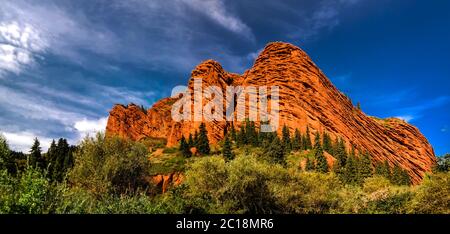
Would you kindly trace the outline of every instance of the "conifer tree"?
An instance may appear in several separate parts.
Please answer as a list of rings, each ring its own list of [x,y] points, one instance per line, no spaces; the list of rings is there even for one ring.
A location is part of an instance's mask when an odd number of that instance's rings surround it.
[[[194,147],[198,148],[198,143],[199,135],[197,130],[194,132],[193,143],[192,147]]]
[[[57,148],[55,140],[53,139],[49,148],[46,155],[48,164],[48,175],[53,175],[53,172],[55,168],[55,164],[57,159]]]
[[[287,153],[291,151],[291,144],[290,133],[289,129],[285,124],[282,129],[282,143],[284,148]]]
[[[237,142],[239,146],[242,146],[247,144],[247,140],[246,135],[245,126],[243,125],[241,125],[240,130],[238,133],[237,138]]]
[[[304,146],[305,144],[305,150],[309,150],[312,149],[312,144],[310,134],[309,126],[307,126],[306,135],[304,141],[305,141]]]
[[[43,158],[42,157],[40,143],[38,139],[36,137],[30,151],[29,160],[28,159],[29,166],[37,168],[41,168],[45,167]]]
[[[376,163],[375,170],[375,174],[378,175],[382,176],[388,179],[391,179],[391,170],[389,164],[387,160],[383,161],[385,162],[380,162]]]
[[[308,158],[306,158],[305,169],[306,171],[310,171],[315,170],[315,165],[314,160],[312,160]]]
[[[356,158],[350,155],[347,160],[344,171],[343,175],[343,179],[345,183],[350,184],[356,184],[359,182],[358,173],[358,163]]]
[[[358,171],[359,172],[358,177],[358,178],[360,181],[361,182],[367,178],[371,177],[373,175],[371,157],[370,159],[370,154],[367,152],[360,156]]]
[[[410,179],[409,175],[406,170],[402,169],[399,165],[395,165],[392,170],[391,182],[396,185],[410,185],[411,182]]]
[[[275,136],[272,142],[268,148],[267,147],[266,154],[276,163],[285,164],[284,155],[284,151],[282,143],[278,136]]]
[[[14,159],[11,151],[5,138],[0,134],[0,170],[5,170],[3,169],[9,170],[7,171],[11,173],[16,171],[14,170],[16,169]]]
[[[210,153],[210,149],[207,130],[206,129],[206,125],[203,123],[201,123],[199,129],[199,133],[197,143],[198,152],[202,155],[205,155]]]
[[[231,141],[237,142],[237,135],[235,127],[234,129],[234,124],[232,124],[231,127]]]
[[[297,151],[301,149],[301,145],[302,137],[300,131],[297,129],[296,129],[294,134],[294,138],[293,138],[291,143],[292,147],[293,150]]]
[[[234,159],[234,155],[232,151],[232,147],[230,138],[227,134],[225,137],[224,146],[223,144],[222,154],[226,161],[230,161]]]
[[[346,149],[345,144],[342,138],[338,138],[334,153],[337,160],[338,167],[340,168],[344,168],[346,164],[347,158],[347,153]]]
[[[322,139],[323,145],[323,150],[331,154],[333,154],[332,140],[331,139],[330,135],[328,133],[324,132],[323,137],[323,141]]]
[[[189,147],[190,148],[195,146],[193,137],[191,133],[189,133],[189,135],[187,143]]]
[[[318,131],[315,134],[314,145],[313,149],[321,149],[323,150],[321,143],[321,139],[320,134]]]
[[[191,153],[189,145],[184,136],[183,134],[182,137],[180,141],[179,151],[181,152],[183,156],[187,158],[191,156]]]
[[[316,170],[320,172],[325,173],[329,171],[329,169],[327,161],[325,156],[324,155],[323,150],[319,145],[319,148],[315,149],[315,157],[317,165],[316,166]]]

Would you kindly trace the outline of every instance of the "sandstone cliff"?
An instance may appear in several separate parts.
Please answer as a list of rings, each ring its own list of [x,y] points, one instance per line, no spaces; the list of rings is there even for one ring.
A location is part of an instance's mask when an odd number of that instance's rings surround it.
[[[436,160],[433,149],[427,140],[415,127],[397,118],[381,119],[368,116],[353,106],[352,102],[333,85],[330,81],[312,61],[306,53],[299,48],[287,43],[276,42],[268,44],[258,57],[251,68],[241,75],[226,72],[218,62],[207,60],[196,67],[192,72],[188,87],[192,89],[193,77],[203,79],[203,86],[215,85],[223,89],[228,85],[241,86],[280,86],[280,126],[286,125],[293,131],[297,128],[304,133],[308,125],[312,131],[327,132],[334,138],[341,137],[345,140],[348,147],[352,145],[359,149],[368,150],[375,160],[382,161],[387,160],[391,165],[398,164],[409,172],[414,183],[419,183],[425,172],[429,171]],[[176,145],[182,134],[186,136],[198,129],[200,122],[187,121],[177,122],[171,120],[171,106],[178,99],[170,98],[159,100],[153,107],[146,111],[133,104],[126,106],[116,105],[110,113],[106,131],[107,135],[117,135],[137,140],[149,137],[166,138],[169,146]],[[215,143],[223,137],[224,129],[230,124],[225,121],[206,122],[210,142]]]

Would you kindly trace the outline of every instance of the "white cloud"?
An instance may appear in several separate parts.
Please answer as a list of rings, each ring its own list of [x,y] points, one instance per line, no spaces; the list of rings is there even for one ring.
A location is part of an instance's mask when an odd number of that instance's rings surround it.
[[[193,9],[208,16],[208,17],[216,22],[222,26],[233,32],[241,34],[251,39],[253,36],[250,28],[237,17],[226,11],[226,8],[223,0],[182,0],[184,3]]]
[[[411,115],[404,115],[402,116],[398,116],[394,117],[397,118],[406,121],[404,122],[409,122],[415,119],[417,117],[415,117]]]
[[[98,132],[100,132],[105,131],[107,123],[108,117],[104,117],[99,119],[93,120],[83,119],[75,122],[74,127],[78,132],[80,134],[80,138],[83,138],[88,135],[90,136],[94,135]]]
[[[33,133],[29,132],[2,132],[2,133],[5,137],[11,149],[15,150],[16,151],[20,151],[25,153],[29,152],[30,149],[36,137],[39,139],[41,148],[44,152],[47,151],[47,150],[50,145],[52,141],[52,139],[43,136],[39,136]]]
[[[37,54],[45,50],[47,44],[34,27],[28,24],[21,24],[15,21],[10,22],[0,22],[0,73],[13,72],[19,74],[23,68],[33,63]]]

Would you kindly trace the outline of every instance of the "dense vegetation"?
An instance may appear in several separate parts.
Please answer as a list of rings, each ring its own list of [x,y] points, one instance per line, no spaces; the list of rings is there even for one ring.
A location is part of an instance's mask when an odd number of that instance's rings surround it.
[[[260,132],[253,122],[248,122],[237,130],[231,125],[224,140],[217,146],[210,146],[204,124],[195,134],[181,140],[179,148],[164,148],[164,141],[157,139],[146,139],[141,142],[134,142],[99,134],[95,137],[87,137],[76,147],[68,145],[64,138],[52,143],[47,153],[43,153],[37,138],[28,155],[11,151],[5,139],[0,136],[0,213],[213,213],[432,213],[450,213],[450,187],[449,156],[441,157],[432,174],[427,175],[421,184],[412,186],[407,173],[397,165],[391,165],[387,162],[373,163],[371,157],[364,149],[348,148],[342,139],[332,140],[328,134],[311,133],[308,127],[304,134],[297,130],[291,135],[288,128],[284,126],[281,137],[271,133]],[[182,185],[172,186],[164,195],[152,181],[151,176],[181,171],[184,176]]]

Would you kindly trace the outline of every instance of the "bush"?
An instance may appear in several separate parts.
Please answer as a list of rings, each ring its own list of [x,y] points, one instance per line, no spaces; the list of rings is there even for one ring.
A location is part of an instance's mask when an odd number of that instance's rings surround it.
[[[200,207],[197,207],[198,210],[204,210],[210,213],[272,213],[276,211],[274,196],[272,191],[270,191],[270,183],[276,180],[279,176],[277,172],[282,169],[281,166],[271,165],[265,162],[258,161],[255,157],[251,156],[239,157],[227,164],[222,157],[208,157],[202,158],[193,163],[186,173],[187,196],[195,200],[200,198],[203,202],[199,202]]]
[[[414,198],[412,200],[410,207],[410,213],[431,214],[450,214],[450,172],[446,173],[438,173],[426,176],[423,181],[416,189]]]
[[[0,213],[31,214],[35,214],[50,213],[49,209],[53,201],[52,187],[44,174],[35,168],[30,167],[17,178],[13,177],[4,170],[0,172]]]
[[[290,213],[305,214],[329,213],[337,206],[338,198],[338,190],[342,187],[337,177],[331,173],[304,172],[298,173],[294,172],[294,174],[287,175],[287,177],[277,183],[272,185],[275,191],[275,195],[280,207],[282,208],[282,212],[292,214]]]
[[[101,195],[106,193],[119,194],[123,194],[135,192],[139,190],[145,190],[147,187],[146,177],[148,174],[149,163],[147,157],[147,151],[145,146],[139,143],[134,142],[115,137],[111,138],[105,138],[103,134],[98,134],[95,139],[87,137],[83,140],[74,156],[75,164],[69,175],[69,182],[76,186],[87,189],[94,194]]]

